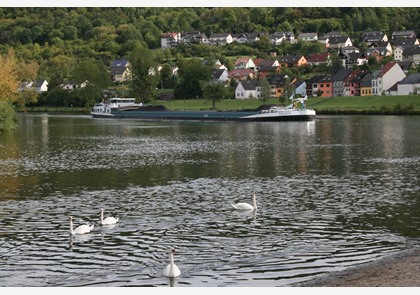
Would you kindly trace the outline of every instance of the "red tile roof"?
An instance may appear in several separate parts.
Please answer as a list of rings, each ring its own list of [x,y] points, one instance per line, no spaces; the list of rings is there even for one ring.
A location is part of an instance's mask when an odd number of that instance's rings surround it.
[[[397,64],[397,62],[389,62],[385,64],[382,69],[378,76],[379,77],[381,77],[385,75],[391,68]]]

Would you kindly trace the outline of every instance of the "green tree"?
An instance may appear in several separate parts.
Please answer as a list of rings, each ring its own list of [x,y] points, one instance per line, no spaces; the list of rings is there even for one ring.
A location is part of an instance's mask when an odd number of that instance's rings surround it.
[[[30,104],[34,104],[37,102],[37,98],[38,96],[36,90],[33,88],[29,89],[27,89],[22,91],[18,98],[16,102],[18,106],[22,108],[23,109],[25,109],[26,106]]]
[[[93,85],[94,85],[98,88],[102,89],[107,87],[110,83],[110,79],[105,68],[102,65],[101,67],[94,63],[90,61],[82,61],[77,63],[72,71],[71,75],[71,79],[79,83],[85,82],[87,80]]]
[[[19,82],[18,69],[17,65],[15,61],[14,53],[11,49],[6,56],[0,56],[0,101],[8,102],[9,103],[13,103],[17,100],[18,96],[17,90],[19,87]]]
[[[173,75],[171,66],[168,64],[164,64],[160,72],[160,80],[161,78],[160,85],[161,88],[166,88],[166,89],[175,87],[177,83],[177,79],[175,75]]]
[[[261,91],[260,92],[261,94],[261,98],[264,103],[270,98],[271,94],[271,87],[267,79],[265,78],[261,78],[259,82]]]
[[[149,49],[143,47],[135,49],[130,56],[129,60],[131,65],[132,75],[132,92],[133,96],[141,102],[146,103],[152,100],[156,97],[156,89],[159,82],[157,70],[157,64],[152,53]]]
[[[57,55],[52,58],[45,63],[40,67],[39,71],[42,72],[49,82],[49,87],[53,88],[61,84],[65,81],[69,79],[72,69],[75,63],[75,59],[73,57],[69,57],[64,55]]]
[[[202,96],[202,91],[200,85],[200,81],[209,81],[211,76],[211,68],[202,63],[202,61],[198,59],[191,59],[187,60],[181,60],[178,65],[178,74],[180,79],[180,83],[178,85],[175,89],[174,93],[176,98],[180,99],[184,98],[187,99],[194,98]]]
[[[13,51],[9,51],[8,55],[4,56],[0,56],[0,64],[2,65],[0,68],[0,133],[12,130],[16,128],[17,124],[17,119],[16,114],[13,107],[13,103],[18,99],[17,91],[19,84],[18,72],[15,60]]]
[[[83,106],[90,107],[94,105],[94,103],[100,101],[102,98],[102,90],[111,84],[110,80],[105,69],[100,67],[96,64],[92,62],[88,61],[83,61],[76,64],[71,74],[71,80],[72,80],[78,83],[82,83],[88,81],[86,87],[76,90],[79,96],[79,102],[72,103],[76,106]]]
[[[13,130],[17,127],[17,115],[12,105],[9,103],[5,101],[0,100],[0,134],[4,132],[7,132]]]
[[[226,97],[226,89],[223,83],[213,82],[206,82],[202,81],[201,84],[203,96],[206,99],[211,100],[212,104],[212,109],[215,109],[216,105],[216,102]]]
[[[329,66],[330,70],[329,73],[331,74],[335,74],[339,72],[342,68],[342,61],[338,54],[334,53],[335,54],[331,54],[331,66]]]

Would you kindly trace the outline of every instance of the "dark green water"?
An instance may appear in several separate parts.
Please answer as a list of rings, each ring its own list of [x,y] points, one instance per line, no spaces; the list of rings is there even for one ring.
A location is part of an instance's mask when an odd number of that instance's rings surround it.
[[[292,286],[353,266],[372,261],[418,244],[420,236],[420,116],[320,116],[313,122],[230,122],[153,122],[93,119],[89,116],[45,114],[21,114],[19,130],[0,136],[0,286],[188,286],[195,287],[218,286]],[[182,273],[174,281],[162,276],[162,271],[168,262],[167,251],[170,247],[177,250],[175,261]],[[96,225],[89,235],[69,237],[68,215],[73,215],[75,226],[87,221]],[[236,212],[229,204],[241,201],[252,202],[252,192],[257,192],[257,212]],[[103,228],[98,224],[100,208],[121,219],[117,225]]]

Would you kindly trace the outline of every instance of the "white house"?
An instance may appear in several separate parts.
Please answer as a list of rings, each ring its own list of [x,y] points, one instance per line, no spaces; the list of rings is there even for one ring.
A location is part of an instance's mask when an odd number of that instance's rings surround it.
[[[317,42],[318,40],[318,34],[316,33],[302,33],[298,35],[298,40],[306,42]]]
[[[372,31],[368,32],[364,32],[362,36],[362,37],[363,42],[369,43],[374,42],[381,42],[388,41],[388,38],[386,34],[380,31]]]
[[[254,32],[250,32],[248,33],[244,33],[240,34],[237,38],[233,38],[236,42],[241,43],[253,43],[260,40],[261,33]]]
[[[389,62],[383,65],[382,69],[374,73],[374,76],[372,80],[372,95],[381,95],[387,91],[387,90],[406,77],[406,75],[397,62]]]
[[[286,37],[287,36],[283,35],[270,34],[269,36],[270,42],[274,45],[279,45],[285,41],[286,41]]]
[[[289,31],[286,31],[282,32],[276,32],[272,35],[283,36],[285,37],[285,41],[287,41],[291,43],[294,43],[295,39],[295,36],[293,32]]]
[[[403,52],[404,50],[402,46],[398,46],[394,47],[393,53],[394,59],[396,61],[402,61],[403,59]]]
[[[255,69],[255,65],[252,59],[248,57],[241,57],[236,60],[234,64],[234,69]]]
[[[21,92],[26,90],[30,90],[33,89],[38,93],[47,92],[48,90],[48,82],[45,80],[36,80],[35,82],[29,81],[29,82],[27,81],[21,82],[20,86],[18,90]]]
[[[81,82],[83,83],[79,83],[72,81],[70,81],[66,83],[60,85],[61,88],[65,90],[73,90],[82,88],[86,87],[86,85],[90,82],[86,80],[87,81]]]
[[[18,91],[23,92],[21,91],[30,90],[32,88],[34,83],[31,81],[23,81],[22,83],[21,81]]]
[[[404,95],[419,94],[420,92],[420,73],[416,73],[405,77],[405,78],[400,81],[397,85],[397,91],[398,95]]]
[[[229,33],[213,33],[215,34],[211,34],[208,39],[211,45],[222,45],[229,44],[233,42],[233,38],[231,34]]]
[[[349,37],[343,36],[339,36],[337,37],[329,37],[328,42],[326,45],[328,48],[335,49],[339,49],[343,47],[349,47],[353,45],[351,40]]]
[[[261,98],[261,93],[259,85],[257,80],[242,80],[244,81],[239,81],[235,90],[235,98],[238,99]]]
[[[49,91],[48,90],[48,82],[45,80],[39,80],[35,81],[35,88],[36,92],[40,93],[45,92]]]
[[[162,34],[161,39],[161,48],[165,48],[176,47],[181,40],[181,33],[177,32],[170,32]]]
[[[302,97],[308,96],[307,95],[306,86],[306,82],[304,80],[300,80],[295,83],[295,89],[294,91],[295,95]]]
[[[111,80],[114,82],[122,82],[126,81],[131,80],[132,77],[131,68],[130,62],[127,60],[114,60],[111,65],[110,68],[111,76]]]
[[[228,71],[226,69],[221,68],[213,70],[212,75],[212,80],[215,81],[223,83],[227,82],[228,78]]]

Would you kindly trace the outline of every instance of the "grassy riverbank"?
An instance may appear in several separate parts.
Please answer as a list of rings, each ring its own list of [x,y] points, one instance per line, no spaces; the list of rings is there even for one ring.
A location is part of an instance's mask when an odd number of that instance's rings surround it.
[[[314,109],[320,114],[371,114],[394,115],[420,115],[420,95],[412,95],[408,96],[386,96],[354,97],[310,98],[306,101],[307,108]],[[238,100],[234,99],[219,100],[216,104],[216,110],[236,110],[255,109],[264,104],[272,104],[279,105],[279,99],[268,99],[264,102],[257,99]],[[212,105],[211,100],[197,99],[192,99],[188,100],[177,100],[165,101],[157,100],[150,103],[157,104],[166,106],[169,110],[206,110],[211,109]],[[26,109],[27,112],[66,112],[89,113],[90,109],[67,107],[69,108],[49,107],[35,107]],[[287,100],[283,105],[287,105],[292,102]]]
[[[408,96],[383,96],[359,97],[309,98],[306,103],[308,108],[315,109],[318,114],[392,114],[396,115],[405,114],[403,115],[412,114],[420,115],[420,95],[412,95]],[[168,109],[175,110],[202,110],[211,108],[211,101],[198,99],[196,100],[190,100],[156,101],[153,103],[165,105]],[[231,99],[218,101],[216,104],[216,110],[235,110],[254,109],[264,103],[260,100],[254,99],[241,100]],[[267,99],[264,104],[279,104],[279,99]],[[291,103],[288,99],[284,104],[285,106]]]
[[[316,110],[318,114],[389,114],[398,115],[402,114],[406,115],[413,114],[420,115],[420,95],[412,95],[408,96],[390,96],[350,97],[317,98],[312,98],[308,100],[307,105],[308,108],[312,108]]]

